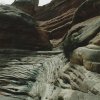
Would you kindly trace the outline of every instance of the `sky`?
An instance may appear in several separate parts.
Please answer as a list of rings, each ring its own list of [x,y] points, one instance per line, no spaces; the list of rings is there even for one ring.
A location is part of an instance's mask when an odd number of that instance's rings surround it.
[[[50,2],[52,0],[40,0],[39,2],[39,6],[45,5],[46,4]]]
[[[10,4],[14,2],[14,0],[0,0],[0,4]],[[45,5],[46,4],[50,2],[52,0],[39,0],[39,6]]]

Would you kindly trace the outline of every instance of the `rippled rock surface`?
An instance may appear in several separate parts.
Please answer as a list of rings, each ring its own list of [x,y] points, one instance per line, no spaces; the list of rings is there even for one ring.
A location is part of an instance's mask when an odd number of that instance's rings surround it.
[[[48,51],[47,53],[42,51],[39,52],[39,51],[34,52],[30,51],[21,50],[11,49],[6,50],[2,49],[1,51],[0,49],[0,58],[1,56],[0,63],[0,94],[4,94],[3,95],[12,97],[13,99],[10,100],[16,100],[14,99],[18,98],[18,100],[39,100],[40,97],[43,100],[45,100],[46,96],[48,98],[50,98],[50,94],[51,96],[54,89],[55,90],[57,87],[57,83],[56,83],[58,75],[59,75],[58,72],[64,65],[65,64],[63,58],[60,59],[59,57],[63,57],[62,54],[58,54],[62,52],[60,51],[55,51],[55,53],[51,51],[52,52]],[[4,100],[8,100],[7,97],[5,97],[6,99]],[[56,65],[58,64],[59,66]]]
[[[62,14],[68,11],[70,12],[70,10],[72,10],[73,8],[73,10],[77,9],[79,5],[85,1],[86,0],[53,0],[48,4],[38,8],[37,15],[37,19],[43,21],[51,19],[61,15]]]
[[[1,49],[0,52],[0,97],[5,98],[2,100],[52,100],[63,100],[61,99],[67,100],[71,100],[69,99],[76,100],[85,100],[92,100],[96,99],[99,100],[100,96],[99,97],[100,91],[99,85],[100,83],[100,76],[99,74],[90,72],[86,70],[83,66],[75,65],[74,65],[70,63],[66,64],[68,62],[67,61],[62,53],[62,51],[47,51],[45,52],[41,51],[37,51],[35,52],[22,50],[12,49],[5,49],[7,50]]]
[[[18,16],[15,16],[15,11],[9,9],[5,11],[5,6],[2,6],[4,10],[7,17],[12,19],[6,20],[8,19],[0,21],[4,24],[0,26],[3,31],[0,31],[1,37],[1,42],[3,43],[0,49],[0,100],[58,100],[99,100],[100,98],[100,40],[100,11],[99,13],[100,5],[100,0],[69,0],[52,0],[52,2],[44,7],[50,7],[54,1],[53,7],[56,9],[50,11],[58,11],[55,16],[51,14],[50,21],[44,17],[45,21],[37,21],[34,25],[33,22],[35,21],[29,21],[34,19],[30,16],[25,13],[24,20],[22,14],[22,12],[18,12]],[[12,27],[13,20],[14,22],[16,18],[23,18],[18,24],[14,23],[17,25]],[[50,47],[52,42],[52,44],[57,46],[51,51],[44,51],[52,49],[47,49],[49,44]],[[47,15],[50,10],[50,8],[46,11],[48,12],[43,11],[43,16],[39,16],[38,18]],[[12,40],[12,33],[13,31],[14,35],[15,42],[14,42],[6,42]],[[26,45],[25,43],[30,42],[34,41],[35,45],[31,44]],[[31,49],[27,48],[28,50],[23,46],[29,46],[33,48]],[[18,34],[14,34],[15,30],[17,30]],[[70,5],[65,6],[66,2]],[[39,51],[41,47],[43,51]],[[67,6],[70,9],[66,9]],[[37,15],[41,13],[39,11]],[[21,23],[22,27],[19,27]],[[9,45],[4,46],[8,43]],[[5,17],[0,17],[2,19]],[[22,48],[17,48],[20,46]],[[14,16],[14,19],[11,17]],[[48,40],[50,39],[51,43]],[[26,15],[28,16],[26,19]],[[8,25],[7,23],[11,23]],[[9,29],[9,25],[11,26]],[[20,38],[16,36],[20,36]],[[49,38],[48,37],[49,34]]]

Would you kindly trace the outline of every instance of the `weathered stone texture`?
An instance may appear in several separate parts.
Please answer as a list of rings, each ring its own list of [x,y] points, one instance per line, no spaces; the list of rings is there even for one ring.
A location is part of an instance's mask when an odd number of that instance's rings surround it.
[[[100,100],[100,0],[52,0],[52,2],[44,6],[39,8],[36,16],[37,16],[38,21],[34,20],[34,18],[28,14],[25,13],[11,6],[0,6],[0,65],[0,100],[3,98],[3,100]],[[56,47],[51,51],[52,47],[51,44]],[[42,49],[43,51],[38,51]],[[50,50],[46,52],[45,50]]]

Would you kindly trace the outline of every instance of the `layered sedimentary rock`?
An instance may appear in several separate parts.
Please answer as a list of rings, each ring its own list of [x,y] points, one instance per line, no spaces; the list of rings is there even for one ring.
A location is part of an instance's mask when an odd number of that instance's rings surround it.
[[[70,31],[71,36],[69,35],[66,43],[65,44],[67,47],[65,51],[66,55],[69,53],[69,55],[71,51],[72,51],[74,52],[71,55],[71,59],[70,57],[71,62],[77,64],[82,65],[87,69],[91,71],[94,71],[100,73],[100,58],[99,60],[100,56],[100,37],[99,39],[100,35],[100,16],[96,17],[95,17],[91,19],[87,20],[86,21],[79,24],[73,27],[72,28]],[[74,51],[72,50],[75,49],[75,48],[78,48],[75,50]],[[66,52],[67,50],[67,54]],[[81,46],[83,47],[80,47]]]
[[[100,52],[100,44],[99,46],[100,39],[99,41],[100,25],[100,11],[99,13],[100,7],[100,2],[99,0],[95,1],[94,0],[90,0],[85,2],[79,7],[74,16],[73,22],[72,22],[73,24],[78,23],[80,23],[75,25],[69,30],[69,31],[68,35],[64,43],[64,48],[66,56],[69,57],[70,61],[73,63],[77,64],[82,65],[87,69],[91,71],[94,71],[100,73],[100,60],[99,62],[100,54],[99,56]],[[90,7],[90,9],[88,9],[85,13],[87,14],[83,14],[84,16],[85,17],[81,17],[82,13],[82,11],[88,7],[89,5]],[[96,12],[96,13],[91,14],[93,13],[90,12]],[[93,10],[91,11],[90,10],[91,8]],[[87,12],[89,12],[89,16],[88,14]],[[74,51],[72,50],[77,49]],[[81,22],[81,23],[78,22],[82,21]],[[70,57],[71,54],[71,59]],[[79,21],[78,19],[79,17]],[[94,5],[96,6],[93,6]],[[83,21],[84,20],[86,21]],[[80,47],[81,46],[83,47]]]
[[[37,13],[37,19],[39,19],[40,9],[42,12],[41,21],[38,20],[34,25],[33,22],[35,21],[29,21],[30,15],[27,20],[24,15],[24,19],[19,15],[24,21],[25,18],[26,23],[22,24],[22,22],[16,26],[17,28],[18,32],[24,32],[18,39],[15,33],[14,38],[15,40],[19,39],[22,45],[17,42],[13,42],[15,46],[14,47],[9,49],[3,47],[0,50],[0,99],[3,98],[3,100],[99,100],[100,98],[100,58],[100,11],[100,0],[83,0],[85,1],[79,0],[54,0],[49,4],[40,8]],[[51,46],[48,40],[50,39],[53,45],[55,45],[53,39],[56,39],[57,42],[56,45],[57,48],[53,48],[53,51],[36,51],[28,50],[24,50],[27,48],[22,48],[27,45],[23,43],[24,39],[26,42],[30,41],[31,37],[35,44],[34,48],[35,47],[39,48],[34,50],[41,50],[40,48],[47,50],[48,46]],[[8,32],[9,34],[13,31],[14,34],[16,28],[11,26],[13,29],[10,33],[7,30],[10,22],[6,20],[6,24],[4,20],[1,21],[4,23],[1,28],[7,29],[2,31],[6,33]],[[54,6],[54,14],[49,17],[48,13],[51,6]],[[32,33],[34,34],[34,38],[32,38],[32,35],[29,37],[31,30],[31,24],[32,26]],[[59,46],[57,45],[60,40],[64,40]],[[22,50],[16,47],[16,45],[19,46],[21,45]],[[4,44],[8,38],[5,38],[2,43]],[[1,34],[3,35],[11,37],[13,35]],[[8,10],[7,14],[11,15],[12,13]],[[50,8],[42,11],[46,7]],[[24,27],[19,28],[20,24]],[[69,4],[66,7],[66,1]],[[25,36],[30,38],[21,38]],[[45,37],[49,34],[49,38]],[[63,45],[63,49],[59,47]],[[65,8],[68,6],[69,10]],[[11,20],[14,21],[11,16]],[[36,27],[36,23],[39,25]],[[52,5],[54,3],[56,6]],[[12,39],[10,37],[9,41]],[[6,14],[7,18],[10,18],[7,16]],[[29,46],[33,46],[33,44]],[[37,41],[33,40],[36,39]],[[50,18],[50,20],[47,19]],[[32,22],[32,24],[29,23]],[[41,31],[42,28],[42,33]]]
[[[96,1],[91,0],[87,1],[83,0],[75,0],[69,1],[65,0],[61,1],[55,0],[53,1],[49,4],[43,7],[40,7],[38,13],[37,13],[38,16],[36,17],[40,16],[38,17],[46,16],[42,18],[46,18],[44,19],[41,18],[37,20],[41,20],[40,23],[40,27],[45,30],[49,31],[49,36],[53,43],[55,43],[55,45],[53,46],[55,46],[61,42],[66,34],[67,34],[69,29],[74,25],[78,23],[86,20],[86,19],[94,17],[99,15],[100,13],[99,1],[98,0]],[[50,14],[53,18],[49,18],[49,17],[45,15],[49,13],[54,13]],[[56,6],[54,5],[58,4],[60,5]],[[49,12],[45,12],[46,9]],[[54,14],[56,14],[55,17],[53,14]],[[57,6],[59,9],[58,11]],[[43,13],[43,14],[40,13],[44,12]],[[40,15],[38,15],[38,14],[42,14]],[[45,20],[47,21],[42,21]],[[53,12],[57,12],[55,13]],[[59,15],[58,13],[59,11]],[[58,40],[59,38],[59,42]],[[92,9],[94,10],[91,10]]]
[[[83,66],[75,65],[69,64],[71,63],[66,64],[66,59],[63,55],[61,51],[55,51],[44,52],[38,51],[36,52],[23,50],[13,49],[0,49],[0,56],[1,54],[2,58],[0,58],[0,69],[1,67],[0,74],[0,97],[4,99],[5,100],[49,100],[63,100],[61,99],[67,100],[71,100],[69,99],[76,100],[92,100],[96,99],[99,100],[100,96],[99,97],[100,91],[100,87],[99,89],[100,81],[100,75],[95,73],[92,73],[86,70]]]
[[[71,1],[67,0],[53,0],[53,2],[52,0],[50,4],[49,2],[49,4],[42,7],[38,8],[37,12],[37,16],[36,14],[38,21],[39,19],[40,27],[43,29],[47,31],[49,31],[49,37],[52,42],[55,48],[55,46],[56,46],[63,41],[64,36],[66,35],[68,30],[69,30],[72,25],[72,21],[77,8],[80,6],[78,5],[80,5],[86,0],[69,0]]]
[[[81,3],[85,1],[86,0],[73,0],[75,1],[71,0],[52,0],[50,3],[42,7],[38,8],[37,15],[38,20],[48,20],[58,16],[68,11],[70,11],[70,9],[74,9],[78,7]]]
[[[1,59],[2,61],[5,60],[5,62],[1,62],[0,65],[0,94],[11,96],[10,99],[12,96],[12,100],[18,99],[19,100],[40,100],[44,100],[47,98],[49,99],[52,94],[52,92],[56,86],[57,85],[53,85],[56,83],[56,79],[58,76],[58,74],[57,74],[60,67],[63,67],[64,63],[63,62],[59,57],[63,57],[62,56],[57,54],[62,53],[59,51],[54,53],[54,52],[37,52],[21,50],[13,49],[5,49],[7,50],[1,49],[3,50],[0,50],[2,57]],[[59,61],[59,66],[55,66],[58,64]],[[8,100],[7,98],[4,100]]]

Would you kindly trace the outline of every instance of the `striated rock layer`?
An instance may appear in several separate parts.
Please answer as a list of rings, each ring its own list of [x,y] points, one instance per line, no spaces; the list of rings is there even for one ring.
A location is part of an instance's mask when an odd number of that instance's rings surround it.
[[[52,0],[52,2],[42,7],[39,7],[37,11],[37,17],[38,21],[36,22],[33,17],[11,6],[1,6],[0,23],[0,35],[1,33],[0,46],[0,100],[99,100],[100,98],[100,11],[100,0]],[[50,41],[52,42],[53,46],[57,46],[51,51],[38,51],[40,50],[51,50],[51,46]],[[62,42],[59,46],[58,44],[62,41]],[[37,51],[32,51],[36,49]],[[49,15],[48,13],[52,13]],[[63,45],[63,50],[62,48]]]
[[[72,21],[77,8],[80,6],[78,5],[80,5],[86,0],[52,0],[54,1],[50,1],[52,2],[42,7],[40,7],[38,8],[36,16],[37,16],[37,20],[39,20],[39,26],[43,29],[47,31],[49,31],[49,37],[52,42],[54,46],[54,47],[58,45],[59,43],[63,41],[64,36],[66,35],[68,30],[69,30],[72,25]]]
[[[37,16],[38,20],[43,20],[41,21],[45,20],[48,20],[58,16],[68,11],[70,11],[70,9],[76,9],[81,3],[85,1],[86,0],[52,0],[51,3],[48,4],[42,7],[39,7],[37,12]]]

